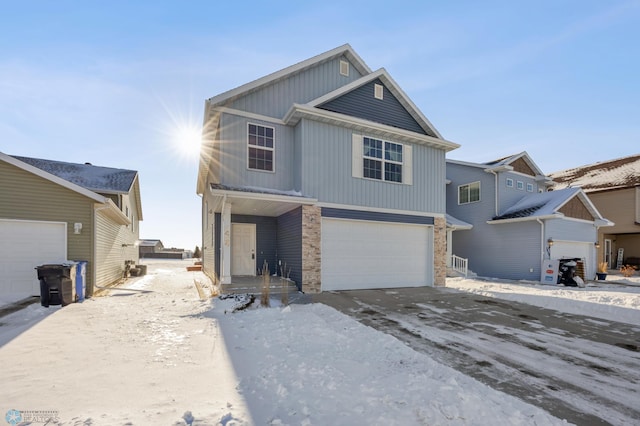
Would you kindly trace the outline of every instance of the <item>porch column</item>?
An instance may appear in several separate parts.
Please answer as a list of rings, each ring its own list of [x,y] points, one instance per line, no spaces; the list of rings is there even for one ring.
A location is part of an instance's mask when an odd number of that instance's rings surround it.
[[[321,287],[321,208],[317,206],[303,205],[302,208],[302,290],[307,293],[320,293]]]
[[[434,286],[446,286],[446,266],[447,262],[446,258],[447,254],[446,227],[446,221],[444,217],[436,217],[434,220]]]
[[[231,273],[230,269],[231,261],[231,251],[230,247],[231,235],[231,209],[232,205],[229,203],[224,203],[221,214],[221,251],[220,280],[222,284],[231,284]]]

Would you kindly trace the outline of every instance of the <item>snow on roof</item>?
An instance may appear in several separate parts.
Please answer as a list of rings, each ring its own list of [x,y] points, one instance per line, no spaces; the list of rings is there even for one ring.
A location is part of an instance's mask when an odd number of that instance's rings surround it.
[[[555,183],[554,188],[563,188],[571,186],[582,187],[585,192],[589,192],[608,189],[629,188],[640,185],[640,154],[630,156],[621,158],[578,167],[552,173],[549,175]]]
[[[461,220],[454,217],[449,214],[446,214],[446,223],[447,227],[448,227],[460,230],[465,230],[470,229],[474,226],[462,220]]]
[[[137,174],[137,171],[96,166],[89,164],[80,164],[58,161],[15,156],[10,156],[16,159],[65,180],[95,192],[114,192],[125,193],[129,192]]]
[[[491,220],[501,220],[517,218],[532,218],[552,215],[568,200],[580,192],[580,188],[566,188],[564,189],[527,195],[511,207],[504,211],[502,215],[496,216]]]
[[[144,239],[139,241],[139,246],[154,246],[159,243],[161,243],[161,240],[153,239]]]
[[[264,194],[283,195],[288,196],[303,197],[302,193],[298,191],[292,190],[285,191],[268,188],[257,187],[247,186],[232,186],[220,184],[212,183],[210,185],[212,189],[217,190],[237,191],[242,192],[255,193]]]

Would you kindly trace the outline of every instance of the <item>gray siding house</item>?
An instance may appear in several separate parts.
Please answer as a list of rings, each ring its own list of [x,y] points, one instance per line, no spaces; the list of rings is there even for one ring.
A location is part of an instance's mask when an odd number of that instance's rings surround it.
[[[610,226],[611,222],[603,218],[585,193],[578,187],[549,192],[551,180],[543,174],[525,151],[502,159],[486,163],[475,163],[447,160],[447,214],[472,226],[451,233],[451,244],[456,255],[468,259],[469,269],[481,276],[508,279],[540,281],[546,274],[543,265],[549,260],[559,260],[569,258],[580,259],[580,273],[583,279],[593,279],[596,272],[596,248],[598,229],[603,226]]]
[[[285,263],[298,288],[306,292],[346,289],[444,285],[446,268],[445,154],[459,145],[444,139],[384,69],[372,71],[348,44],[337,48],[206,100],[204,116],[203,142],[196,192],[202,196],[202,228],[203,270],[216,282],[228,284],[237,276],[255,276],[266,261],[272,273],[279,273]]]
[[[138,261],[138,250],[136,245],[139,235],[138,223],[142,220],[142,213],[138,175],[135,171],[8,155],[0,152],[0,298],[12,300],[39,294],[39,282],[34,268],[42,264],[64,262],[68,260],[87,261],[86,280],[86,292],[90,297],[96,289],[113,284],[123,277],[126,260]]]

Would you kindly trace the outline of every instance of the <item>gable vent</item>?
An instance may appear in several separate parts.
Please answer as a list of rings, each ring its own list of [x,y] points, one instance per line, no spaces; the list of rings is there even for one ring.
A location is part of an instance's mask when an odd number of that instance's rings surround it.
[[[377,84],[375,84],[374,87],[374,97],[381,100],[383,99],[384,87],[384,86]]]
[[[349,76],[349,62],[342,60],[340,60],[340,74],[344,76]]]

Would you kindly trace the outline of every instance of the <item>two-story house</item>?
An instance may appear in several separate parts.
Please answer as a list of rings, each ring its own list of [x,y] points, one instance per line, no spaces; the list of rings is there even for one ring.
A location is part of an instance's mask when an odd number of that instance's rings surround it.
[[[579,259],[580,273],[583,279],[593,279],[596,271],[595,253],[598,227],[610,225],[580,188],[569,188],[550,192],[546,191],[552,183],[550,178],[546,177],[526,152],[486,163],[475,163],[447,160],[447,213],[473,226],[466,230],[452,233],[452,244],[455,254],[468,259],[469,269],[480,276],[510,279],[539,281],[545,274],[542,265],[549,259],[558,260],[568,258]]]
[[[15,300],[41,294],[35,267],[44,264],[57,264],[69,261],[86,261],[86,295],[91,296],[96,289],[110,285],[122,279],[125,268],[125,261],[138,261],[137,241],[139,237],[139,223],[142,219],[142,211],[139,180],[137,171],[91,165],[8,155],[0,152],[0,300]]]
[[[304,292],[346,289],[444,285],[446,269],[445,153],[460,146],[445,140],[385,70],[372,71],[348,44],[339,47],[206,100],[204,115],[203,140],[196,192],[202,196],[202,231],[203,270],[218,283],[230,283],[237,276],[255,276],[266,260],[272,273],[280,273],[282,265],[287,264],[287,273]]]
[[[550,174],[554,181],[554,188],[559,189],[567,187],[580,187],[588,194],[593,203],[603,215],[616,224],[611,227],[600,229],[598,235],[599,244],[597,257],[600,262],[607,262],[610,268],[616,268],[620,265],[629,264],[640,266],[640,154],[592,164],[557,172]]]

